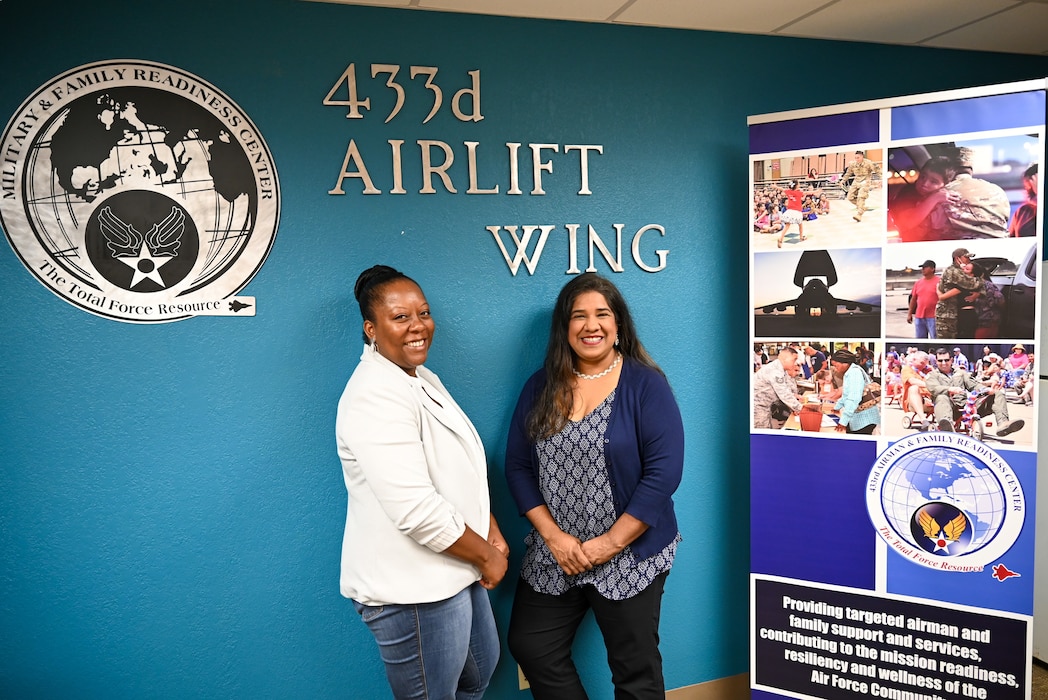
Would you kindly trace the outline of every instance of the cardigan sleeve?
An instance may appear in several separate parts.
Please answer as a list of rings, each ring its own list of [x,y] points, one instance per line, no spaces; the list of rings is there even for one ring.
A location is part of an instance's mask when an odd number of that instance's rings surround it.
[[[655,526],[663,515],[672,511],[672,496],[682,480],[684,455],[684,430],[679,408],[668,382],[662,375],[653,371],[643,371],[643,380],[638,387],[638,401],[632,416],[636,431],[640,456],[640,478],[623,511],[651,526]]]
[[[534,445],[527,435],[526,422],[533,405],[535,397],[544,380],[544,371],[539,370],[525,384],[521,392],[512,417],[507,439],[505,464],[504,468],[509,490],[516,503],[520,516],[539,505],[544,505],[545,501],[540,491]]]

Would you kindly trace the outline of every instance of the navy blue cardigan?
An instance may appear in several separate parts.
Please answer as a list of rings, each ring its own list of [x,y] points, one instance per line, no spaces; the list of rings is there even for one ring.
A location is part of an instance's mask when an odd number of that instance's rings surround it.
[[[683,427],[679,409],[667,380],[659,371],[627,359],[623,364],[605,439],[605,454],[617,517],[626,512],[650,527],[630,545],[637,559],[644,559],[658,552],[674,539],[678,529],[672,498],[682,476],[684,449]],[[539,488],[537,450],[527,436],[526,425],[527,417],[545,381],[545,369],[532,375],[523,388],[513,415],[507,441],[505,470],[509,488],[521,515],[545,503]]]

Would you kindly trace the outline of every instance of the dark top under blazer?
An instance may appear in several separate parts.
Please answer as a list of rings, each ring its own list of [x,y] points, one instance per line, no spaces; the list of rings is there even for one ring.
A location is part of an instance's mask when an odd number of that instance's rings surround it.
[[[678,530],[672,499],[682,477],[684,446],[683,427],[679,409],[666,378],[654,369],[627,359],[623,364],[605,439],[605,455],[617,517],[627,513],[648,525],[648,529],[630,545],[637,559],[644,559],[658,552],[673,540]],[[539,488],[537,449],[527,436],[525,421],[547,377],[543,368],[531,376],[523,388],[513,415],[507,441],[505,470],[509,488],[521,515],[545,502]]]

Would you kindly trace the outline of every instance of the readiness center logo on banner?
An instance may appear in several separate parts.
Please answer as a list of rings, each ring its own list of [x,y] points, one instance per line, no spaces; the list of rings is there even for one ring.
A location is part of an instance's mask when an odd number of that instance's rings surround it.
[[[194,75],[167,65],[143,61],[108,61],[81,66],[51,80],[25,101],[6,127],[0,146],[0,224],[17,256],[41,283],[64,300],[86,311],[115,320],[138,323],[168,322],[198,315],[254,315],[254,298],[234,296],[249,283],[266,259],[276,236],[280,199],[276,172],[268,147],[249,117],[222,92]]]
[[[877,458],[869,476],[866,501],[869,515],[880,536],[892,549],[915,563],[934,569],[963,572],[981,571],[1009,551],[1021,532],[1026,516],[1025,496],[1019,479],[1004,459],[985,444],[959,433],[936,432],[910,436],[892,445]],[[992,572],[998,581],[1015,574],[999,563]]]

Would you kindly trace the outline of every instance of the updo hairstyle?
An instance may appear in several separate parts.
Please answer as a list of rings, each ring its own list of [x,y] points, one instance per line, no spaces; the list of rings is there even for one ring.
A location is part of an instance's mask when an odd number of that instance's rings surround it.
[[[417,285],[414,280],[397,270],[387,265],[374,265],[361,273],[358,277],[354,286],[354,295],[358,303],[362,320],[375,322],[374,308],[382,296],[382,289],[387,283],[398,280],[407,280]],[[362,332],[364,342],[370,345],[372,341]]]

